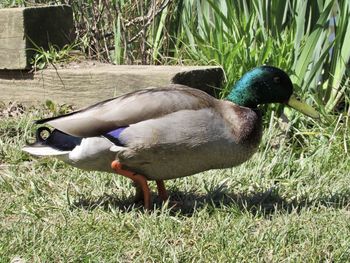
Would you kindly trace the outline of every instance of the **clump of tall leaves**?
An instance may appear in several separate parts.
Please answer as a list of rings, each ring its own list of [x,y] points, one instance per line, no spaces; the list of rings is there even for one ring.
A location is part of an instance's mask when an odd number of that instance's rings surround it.
[[[348,20],[350,13],[350,1],[298,1],[256,0],[252,1],[206,0],[188,0],[183,7],[180,35],[185,35],[183,42],[187,44],[187,52],[193,59],[200,60],[206,63],[216,63],[221,65],[225,68],[229,80],[235,80],[245,72],[256,65],[267,64],[278,66],[287,70],[291,75],[299,93],[306,94],[328,113],[336,109],[344,110],[349,97],[349,73],[348,66],[350,55],[350,24]]]

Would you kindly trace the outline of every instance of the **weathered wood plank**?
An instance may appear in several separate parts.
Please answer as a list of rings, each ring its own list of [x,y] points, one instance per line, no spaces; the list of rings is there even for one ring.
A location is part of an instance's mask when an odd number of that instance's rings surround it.
[[[33,50],[34,44],[47,50],[49,43],[62,48],[66,44],[71,43],[74,29],[73,24],[73,17],[71,8],[65,4],[59,6],[50,6],[19,8],[10,8],[0,9],[0,69],[25,69],[30,67],[30,61],[34,53]]]
[[[23,13],[15,9],[0,9],[0,68],[17,69],[22,69],[26,68],[27,64],[24,35],[25,35],[23,21]]]
[[[76,68],[56,69],[48,69],[31,73],[23,71],[0,71],[0,100],[5,102],[12,101],[16,101],[31,104],[39,102],[43,102],[48,99],[61,103],[73,104],[80,107],[84,106],[131,91],[152,86],[164,86],[172,82],[187,85],[203,90],[214,95],[215,91],[214,87],[219,88],[225,75],[220,67],[192,67],[170,66],[120,66],[100,64],[94,66],[77,66]]]

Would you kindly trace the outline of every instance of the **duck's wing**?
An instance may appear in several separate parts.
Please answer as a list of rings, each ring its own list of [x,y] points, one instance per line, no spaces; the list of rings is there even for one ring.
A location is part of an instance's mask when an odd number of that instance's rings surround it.
[[[81,110],[57,117],[49,118],[36,121],[37,124],[41,124],[46,123],[63,132],[74,136],[83,137],[90,137],[102,135],[119,127],[124,127],[145,120],[157,118],[183,109],[192,110],[213,107],[215,103],[216,99],[204,92],[199,90],[180,85],[170,85],[165,88],[149,88],[133,92],[108,100],[104,101]]]

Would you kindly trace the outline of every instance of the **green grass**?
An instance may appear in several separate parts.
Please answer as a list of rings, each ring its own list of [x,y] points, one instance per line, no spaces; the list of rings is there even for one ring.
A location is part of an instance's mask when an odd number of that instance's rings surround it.
[[[163,204],[153,195],[155,207],[149,213],[145,213],[139,203],[133,206],[134,189],[128,180],[117,175],[77,170],[53,159],[36,159],[20,151],[26,140],[33,136],[32,120],[47,115],[56,115],[70,109],[57,107],[53,102],[48,102],[45,110],[38,108],[22,111],[20,106],[17,111],[0,110],[0,262],[8,262],[17,257],[33,262],[222,262],[348,262],[350,255],[350,162],[349,75],[347,66],[349,59],[349,20],[350,4],[346,1],[288,1],[268,0],[241,1],[186,0],[175,1],[159,13],[145,31],[145,35],[130,43],[124,40],[136,35],[144,25],[140,22],[123,29],[123,23],[148,13],[152,1],[74,1],[58,0],[54,3],[72,2],[80,47],[90,57],[115,63],[182,64],[217,64],[223,66],[228,76],[227,90],[242,73],[255,66],[265,63],[281,67],[291,73],[298,93],[323,112],[322,122],[316,122],[290,110],[284,111],[292,122],[285,124],[275,117],[280,115],[282,108],[270,107],[265,122],[265,134],[259,150],[251,160],[240,166],[232,169],[210,171],[189,177],[166,182],[172,201],[180,202],[176,209]],[[41,50],[34,60],[38,63],[51,63],[67,53],[53,49],[48,51]],[[337,9],[336,38],[330,43],[328,22]],[[43,3],[47,0],[29,1],[0,1],[0,7]],[[286,16],[276,16],[271,14],[284,12]],[[119,4],[120,14],[115,10]],[[340,3],[335,10],[334,3]]]
[[[49,113],[41,109],[33,108],[10,118],[4,113],[0,121],[0,262],[8,262],[16,257],[33,262],[230,262],[347,262],[350,255],[350,198],[349,117],[333,117],[333,122],[320,124],[296,114],[295,122],[300,126],[298,130],[291,124],[282,123],[272,116],[267,122],[261,147],[251,160],[240,166],[232,169],[209,171],[189,177],[165,182],[171,194],[171,201],[179,202],[178,208],[172,208],[159,202],[152,183],[155,208],[146,214],[138,203],[132,208],[134,189],[129,181],[118,175],[78,170],[53,159],[36,159],[22,152],[21,148],[33,132],[31,121]]]

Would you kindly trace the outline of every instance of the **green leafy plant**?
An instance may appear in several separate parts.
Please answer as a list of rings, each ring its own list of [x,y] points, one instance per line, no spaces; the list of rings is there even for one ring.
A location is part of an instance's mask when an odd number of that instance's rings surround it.
[[[72,105],[63,104],[59,104],[55,103],[54,102],[50,100],[46,100],[45,103],[45,107],[51,114],[55,116],[58,115],[66,114],[72,111],[73,109]]]
[[[350,49],[348,44],[350,40],[350,24],[347,18],[350,14],[348,1],[268,1],[256,0],[252,1],[204,0],[188,0],[183,10],[180,35],[184,36],[182,41],[188,44],[186,48],[191,58],[202,63],[222,65],[228,75],[228,85],[224,92],[231,88],[233,81],[239,78],[244,72],[257,65],[270,64],[286,69],[291,75],[298,91],[310,98],[328,113],[334,110],[339,103],[347,101],[349,81],[349,75],[346,69],[350,58]],[[329,26],[331,21],[333,24],[333,28]],[[330,39],[333,33],[335,39]]]
[[[44,48],[45,47],[40,47],[35,44],[32,45],[36,46],[30,50],[34,52],[34,56],[30,62],[33,67],[34,70],[46,68],[49,65],[54,65],[54,64],[63,62],[67,63],[72,61],[76,59],[77,58],[74,54],[74,48],[78,45],[76,44],[66,45],[62,48],[60,48],[54,45],[50,44],[49,43],[48,49]]]

